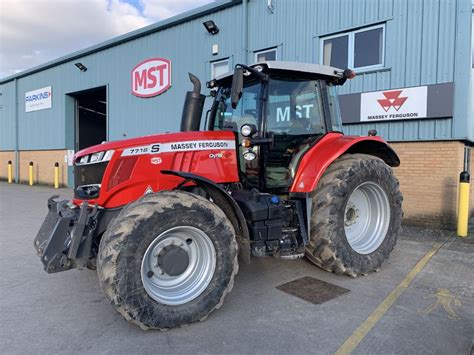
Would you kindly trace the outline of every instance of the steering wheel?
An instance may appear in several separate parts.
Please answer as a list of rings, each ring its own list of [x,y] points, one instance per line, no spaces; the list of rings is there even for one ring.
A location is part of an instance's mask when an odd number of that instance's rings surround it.
[[[313,131],[311,121],[307,118],[299,118],[292,120],[292,125],[287,132],[289,134],[295,135],[312,133]]]

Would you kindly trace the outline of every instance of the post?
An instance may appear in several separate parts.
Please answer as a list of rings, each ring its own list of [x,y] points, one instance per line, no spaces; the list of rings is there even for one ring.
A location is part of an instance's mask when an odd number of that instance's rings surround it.
[[[463,171],[460,175],[459,189],[458,208],[457,234],[460,237],[467,237],[468,231],[469,206],[469,198],[470,180],[470,176],[467,171]]]
[[[7,169],[8,183],[10,183],[11,184],[13,180],[12,167],[12,162],[10,159],[8,162]]]
[[[59,163],[57,162],[55,162],[54,169],[54,188],[57,189],[59,188]]]
[[[29,186],[32,186],[33,184],[33,163],[34,162],[30,161],[29,166]]]

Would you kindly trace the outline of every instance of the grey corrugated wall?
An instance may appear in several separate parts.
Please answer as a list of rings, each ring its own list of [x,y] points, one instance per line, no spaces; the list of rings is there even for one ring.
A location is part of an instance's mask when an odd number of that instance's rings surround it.
[[[472,123],[469,76],[470,70],[470,40],[471,4],[469,0],[273,0],[274,12],[269,11],[266,0],[253,0],[248,3],[249,36],[248,61],[253,62],[253,51],[277,46],[279,59],[319,63],[319,43],[322,36],[375,23],[386,23],[385,69],[360,74],[341,89],[340,94],[449,82],[455,82],[455,97],[454,118],[347,125],[344,130],[351,134],[365,134],[369,128],[375,128],[388,140],[474,139],[474,128]],[[229,57],[232,65],[242,60],[242,6],[240,2],[220,1],[234,5],[180,24],[55,66],[18,79],[19,149],[24,150],[55,149],[71,148],[73,137],[71,133],[73,116],[71,101],[67,94],[103,85],[108,87],[109,118],[108,133],[109,140],[168,131],[177,131],[185,91],[190,88],[186,72],[191,71],[206,81],[210,75],[210,61]],[[161,96],[145,99],[130,94],[130,71],[139,61],[156,56],[172,60],[172,88]],[[0,86],[3,107],[0,111],[0,150],[12,150],[15,146],[14,121],[14,81],[4,81]],[[24,92],[52,85],[53,109],[26,113],[24,107]],[[212,18],[221,29],[218,35],[210,36],[202,25],[202,21]],[[74,62],[82,62],[89,69],[82,73],[74,67]],[[211,56],[211,44],[219,44],[219,55]]]

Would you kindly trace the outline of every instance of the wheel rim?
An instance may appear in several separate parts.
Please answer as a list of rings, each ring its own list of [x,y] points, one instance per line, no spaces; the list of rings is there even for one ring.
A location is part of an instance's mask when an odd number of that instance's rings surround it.
[[[375,251],[381,245],[385,238],[389,227],[390,219],[390,204],[387,195],[381,186],[374,182],[365,182],[357,187],[352,193],[347,202],[344,215],[344,225],[346,237],[353,250],[360,254],[369,254]]]
[[[216,263],[216,255],[215,248],[210,238],[200,229],[189,226],[181,226],[169,229],[156,237],[147,249],[142,260],[141,271],[141,277],[143,285],[148,295],[158,302],[169,305],[180,305],[191,301],[196,298],[207,288],[214,274]]]

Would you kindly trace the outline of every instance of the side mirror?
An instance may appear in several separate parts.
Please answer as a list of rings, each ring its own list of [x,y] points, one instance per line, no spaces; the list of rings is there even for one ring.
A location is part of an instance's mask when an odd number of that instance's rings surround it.
[[[240,99],[242,95],[243,87],[243,69],[244,68],[240,67],[234,70],[231,89],[231,105],[233,109],[237,109],[236,108]]]

